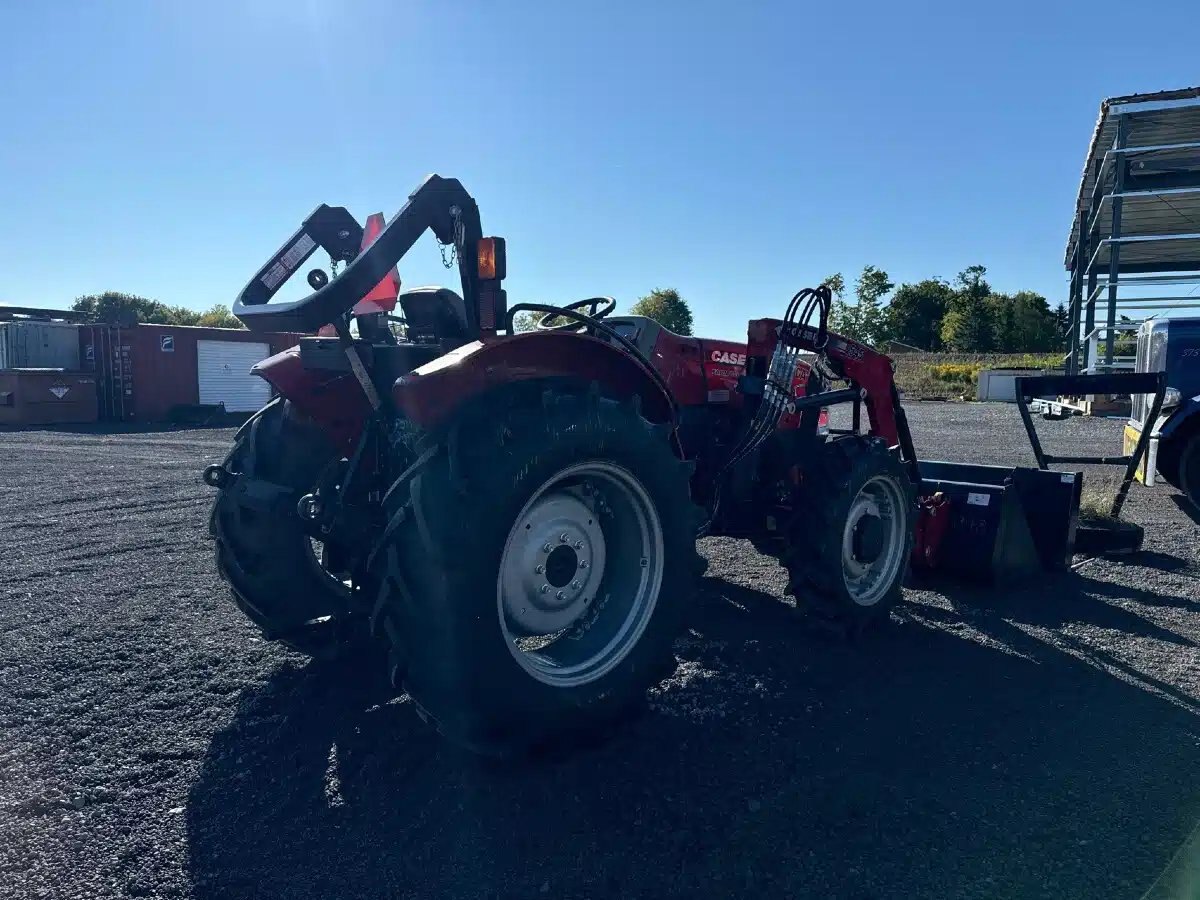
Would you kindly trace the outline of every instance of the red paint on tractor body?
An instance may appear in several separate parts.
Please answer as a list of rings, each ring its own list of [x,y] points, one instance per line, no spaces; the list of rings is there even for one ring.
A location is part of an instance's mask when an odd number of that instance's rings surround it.
[[[595,381],[612,397],[641,397],[643,414],[652,422],[669,422],[674,414],[671,399],[628,353],[610,342],[580,333],[544,331],[492,336],[463,345],[397,379],[391,391],[397,410],[420,428],[435,429],[467,401],[490,390],[515,383],[547,379],[566,379],[585,384]],[[663,330],[657,339],[650,359],[681,407],[724,406],[738,410],[745,401],[737,381],[745,372],[748,357],[775,345],[777,319],[751,322],[748,343],[685,337]],[[353,374],[304,368],[297,348],[290,348],[256,365],[253,370],[301,412],[319,424],[341,450],[351,453],[371,410]],[[858,380],[883,376],[890,385],[890,368],[864,363],[850,376]],[[793,384],[793,397],[803,397],[811,368],[800,361]],[[799,427],[799,414],[785,413],[777,426],[781,431]],[[827,413],[821,412],[820,425],[827,425]],[[881,412],[872,412],[872,424]]]
[[[252,368],[251,372],[269,382],[278,394],[290,401],[296,409],[316,422],[343,452],[351,452],[363,429],[370,412],[370,406],[362,389],[353,374],[306,368],[302,364],[298,347],[292,347],[262,361]]]
[[[651,362],[664,378],[681,406],[700,406],[710,403],[728,403],[738,396],[735,406],[741,401],[737,391],[737,379],[744,372],[746,349],[744,344],[720,340],[710,340],[678,335],[664,328],[660,332],[651,354]]]
[[[467,400],[501,386],[542,379],[567,379],[585,384],[596,381],[610,394],[620,397],[640,396],[643,415],[652,422],[668,422],[674,417],[669,396],[627,352],[607,342],[582,334],[543,331],[486,337],[458,348],[398,378],[391,393],[398,411],[415,424],[426,429],[436,429]]]

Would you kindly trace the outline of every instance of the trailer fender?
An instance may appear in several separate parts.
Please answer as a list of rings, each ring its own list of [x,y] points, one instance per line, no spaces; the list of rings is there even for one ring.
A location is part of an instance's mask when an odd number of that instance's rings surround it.
[[[642,413],[650,422],[672,422],[675,408],[668,393],[626,352],[602,340],[578,333],[536,331],[485,338],[465,345],[397,379],[391,392],[397,410],[420,428],[435,429],[450,418],[465,402],[501,386],[538,380],[565,379],[586,383],[597,382],[606,393],[616,398],[641,397]]]
[[[305,368],[301,362],[299,347],[295,346],[270,357],[252,367],[251,372],[267,381],[279,395],[293,404],[297,410],[312,419],[330,438],[337,447],[347,453],[351,451],[361,434],[370,413],[370,406],[359,384],[351,373]]]

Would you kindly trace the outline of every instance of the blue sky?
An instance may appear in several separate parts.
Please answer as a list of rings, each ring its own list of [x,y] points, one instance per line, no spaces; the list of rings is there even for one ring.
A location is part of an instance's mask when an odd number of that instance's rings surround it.
[[[77,295],[114,288],[198,308],[231,301],[247,279],[318,202],[345,205],[361,219],[378,209],[390,216],[425,173],[459,176],[481,204],[486,232],[508,237],[510,299],[552,302],[610,293],[624,306],[655,286],[676,286],[693,305],[701,333],[742,336],[747,318],[780,314],[792,292],[832,271],[881,265],[897,282],[953,273],[979,261],[1000,290],[1037,289],[1055,302],[1065,296],[1062,252],[1087,143],[1102,97],[1196,84],[1196,4],[1129,3],[994,3],[420,2],[136,2],[31,4],[0,0],[0,82],[7,117],[0,134],[0,303],[65,306]],[[406,285],[447,281],[435,245],[424,240],[400,266]]]

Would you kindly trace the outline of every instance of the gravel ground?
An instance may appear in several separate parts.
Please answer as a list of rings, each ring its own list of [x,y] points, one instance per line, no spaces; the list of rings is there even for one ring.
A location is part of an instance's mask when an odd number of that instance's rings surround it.
[[[1200,527],[1169,488],[1133,488],[1127,515],[1148,527],[1146,551],[1120,562],[1092,560],[1077,571],[1014,591],[911,591],[891,624],[853,645],[814,629],[781,599],[783,572],[742,542],[712,539],[703,548],[711,563],[673,679],[653,693],[650,710],[603,745],[572,756],[507,767],[487,766],[447,748],[398,700],[264,642],[226,599],[205,533],[209,496],[197,473],[226,452],[232,429],[108,434],[36,431],[0,433],[3,570],[0,636],[0,897],[728,896],[1137,898],[1159,877],[1200,817]],[[910,404],[917,442],[928,457],[1031,463],[1014,409],[1002,406]],[[1043,425],[1050,447],[1088,452],[1119,447],[1119,422],[1076,420]],[[1198,896],[1172,874],[1159,885],[1165,895]]]

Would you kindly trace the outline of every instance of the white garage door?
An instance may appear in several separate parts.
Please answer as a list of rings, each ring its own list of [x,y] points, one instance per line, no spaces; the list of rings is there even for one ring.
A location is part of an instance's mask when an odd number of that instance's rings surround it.
[[[270,355],[269,344],[263,343],[199,340],[197,346],[199,404],[212,405],[223,403],[227,412],[252,412],[266,404],[271,399],[271,388],[265,380],[250,374],[250,367]]]

